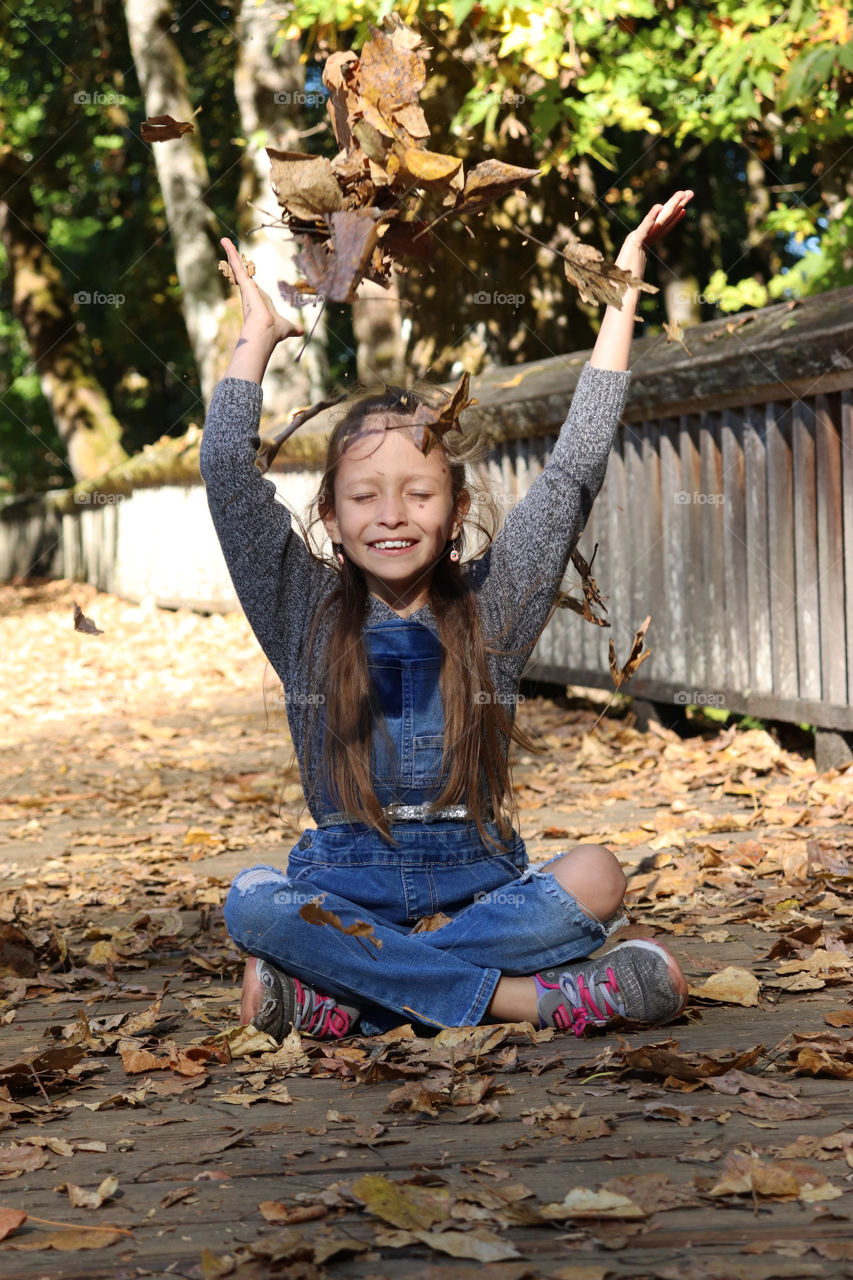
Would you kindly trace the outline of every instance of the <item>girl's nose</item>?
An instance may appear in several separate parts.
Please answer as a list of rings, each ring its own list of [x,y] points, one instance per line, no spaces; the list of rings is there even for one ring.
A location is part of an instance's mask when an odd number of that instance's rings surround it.
[[[387,495],[380,500],[379,519],[381,522],[394,524],[405,523],[406,518],[404,513],[402,500],[394,495]]]

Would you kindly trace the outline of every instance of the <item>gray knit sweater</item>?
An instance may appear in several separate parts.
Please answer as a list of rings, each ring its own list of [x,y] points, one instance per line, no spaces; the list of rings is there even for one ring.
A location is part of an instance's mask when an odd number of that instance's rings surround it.
[[[254,466],[262,402],[262,386],[251,381],[226,377],[217,384],[209,406],[200,451],[200,471],[205,484],[210,511],[234,587],[255,635],[283,685],[290,729],[306,795],[319,762],[319,743],[306,760],[306,733],[311,702],[305,649],[312,620],[322,601],[336,588],[337,572],[316,562],[292,525],[288,510],[277,498],[276,487]],[[548,464],[508,514],[496,538],[480,557],[465,564],[462,570],[474,591],[486,638],[498,637],[496,648],[519,651],[508,656],[489,655],[490,672],[497,694],[512,712],[522,672],[544,625],[593,502],[603,483],[607,461],[630,381],[630,373],[598,369],[586,363]],[[399,615],[371,594],[365,626],[387,621]],[[438,632],[436,621],[428,604],[408,616]],[[316,647],[322,652],[333,618],[330,610],[317,634]],[[321,814],[311,803],[315,822]]]

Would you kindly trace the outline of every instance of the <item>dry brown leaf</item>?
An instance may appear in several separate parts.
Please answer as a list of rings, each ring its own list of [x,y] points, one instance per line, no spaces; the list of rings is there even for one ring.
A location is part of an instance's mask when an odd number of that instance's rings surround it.
[[[444,1189],[413,1186],[409,1184],[393,1182],[384,1176],[369,1174],[362,1177],[352,1184],[352,1194],[373,1214],[394,1226],[407,1230],[414,1230],[444,1221],[448,1217],[451,1198],[451,1193]]]
[[[633,639],[630,654],[623,667],[619,668],[617,663],[613,641],[609,640],[609,661],[611,676],[617,690],[633,675],[644,660],[651,655],[651,650],[642,651],[644,638],[651,619],[648,615],[636,632]]]
[[[180,122],[175,120],[169,115],[150,116],[146,121],[141,123],[140,130],[142,141],[146,143],[152,143],[178,139],[185,133],[194,130],[194,125],[190,122]]]
[[[540,1211],[544,1218],[555,1221],[592,1218],[629,1219],[645,1218],[649,1214],[627,1196],[602,1189],[598,1191],[576,1186],[569,1191],[562,1202],[545,1204]]]
[[[4,1239],[11,1234],[26,1221],[27,1216],[24,1211],[10,1208],[0,1207],[0,1240]]]
[[[118,1179],[113,1175],[108,1175],[101,1182],[97,1188],[86,1188],[70,1182],[64,1182],[57,1187],[58,1191],[67,1190],[71,1204],[75,1207],[90,1208],[100,1208],[103,1203],[114,1195],[119,1185]]]
[[[721,1178],[707,1193],[712,1196],[748,1194],[770,1199],[790,1200],[799,1199],[806,1203],[836,1199],[843,1194],[841,1190],[828,1182],[822,1173],[802,1164],[779,1164],[739,1151],[732,1151],[725,1159]]]
[[[310,924],[321,926],[327,925],[340,932],[347,935],[365,939],[373,944],[376,948],[381,949],[382,941],[375,936],[373,924],[358,919],[350,925],[343,926],[339,917],[334,913],[325,909],[321,906],[322,898],[315,898],[299,909],[299,915]]]
[[[329,1210],[327,1206],[321,1204],[309,1205],[288,1205],[284,1203],[275,1201],[264,1201],[258,1204],[258,1208],[267,1222],[278,1224],[292,1225],[304,1222],[320,1219],[328,1216]]]
[[[20,1239],[13,1239],[6,1242],[5,1248],[26,1251],[37,1251],[48,1249],[72,1252],[105,1248],[122,1241],[127,1242],[130,1232],[123,1229],[106,1227],[68,1226],[69,1227],[48,1231],[39,1230]]]
[[[690,996],[713,1001],[752,1007],[757,1006],[760,987],[758,981],[751,972],[735,966],[728,966],[712,976],[699,986],[687,985]]]
[[[607,262],[599,250],[590,245],[581,242],[569,231],[562,253],[565,276],[571,285],[577,288],[582,301],[588,303],[605,303],[620,309],[626,288],[639,288],[642,292],[657,293],[656,288],[633,276],[631,272]]]
[[[16,1178],[25,1172],[31,1172],[42,1167],[47,1164],[49,1158],[47,1152],[38,1146],[27,1143],[11,1143],[0,1148],[0,1179]]]

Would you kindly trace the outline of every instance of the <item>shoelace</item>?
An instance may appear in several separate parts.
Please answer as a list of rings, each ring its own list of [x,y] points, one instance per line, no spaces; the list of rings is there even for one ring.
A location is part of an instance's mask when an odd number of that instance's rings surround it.
[[[596,984],[601,981],[594,974],[588,983],[581,973],[576,979],[567,973],[560,974],[559,987],[566,999],[572,1014],[572,1032],[579,1037],[588,1022],[602,1024],[615,1015],[625,1016],[626,1007],[620,993],[617,981],[612,968],[608,966],[606,973],[605,991],[600,991]]]
[[[346,1035],[350,1021],[349,1016],[340,1009],[333,997],[324,996],[294,979],[298,1003],[293,1022],[293,1029],[317,1036],[340,1038]]]

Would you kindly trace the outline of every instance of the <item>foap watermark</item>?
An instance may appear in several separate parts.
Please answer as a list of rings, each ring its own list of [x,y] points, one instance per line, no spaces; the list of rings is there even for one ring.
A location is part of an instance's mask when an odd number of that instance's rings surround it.
[[[724,504],[726,499],[724,493],[706,493],[699,491],[677,491],[673,496],[673,501],[678,505],[687,505],[692,504],[714,506]]]
[[[476,892],[473,899],[474,903],[486,903],[513,907],[517,909],[524,905],[526,895],[522,892],[517,892],[502,890],[488,891],[480,891]]]
[[[504,705],[512,705],[525,702],[525,696],[520,694],[515,695],[507,693],[495,692],[480,690],[476,690],[473,697],[474,703],[484,704],[488,703]]]
[[[278,699],[287,704],[301,706],[317,706],[326,704],[326,695],[319,693],[305,693],[283,689]]]
[[[80,505],[103,505],[116,504],[125,500],[127,495],[112,493],[108,493],[101,491],[92,491],[88,492],[74,493],[74,503]]]
[[[76,291],[73,296],[74,304],[83,305],[118,306],[125,304],[125,295],[119,294],[83,291]]]
[[[514,90],[508,87],[504,87],[498,98],[494,90],[485,90],[479,93],[474,93],[469,96],[471,100],[489,101],[490,102],[494,101],[496,97],[500,105],[516,107],[525,103],[527,99],[525,95]]]
[[[674,102],[679,105],[710,109],[723,106],[726,100],[725,94],[719,93],[706,93],[690,90],[684,90],[674,94]]]
[[[74,103],[78,105],[90,105],[119,106],[124,105],[127,100],[124,95],[111,92],[94,91],[96,92],[78,91],[73,96]]]
[[[325,105],[327,98],[323,92],[287,91],[280,91],[273,94],[273,100],[276,105],[293,105],[313,107]]]
[[[726,706],[725,694],[705,691],[695,690],[680,690],[675,693],[673,700],[676,705],[685,706],[689,705],[698,706],[707,706],[721,708]]]
[[[501,306],[508,305],[515,308],[523,304],[526,299],[526,295],[513,293],[507,294],[501,292],[479,291],[472,296],[473,305],[492,305]]]
[[[314,892],[301,892],[292,888],[276,890],[273,896],[273,902],[278,905],[299,907],[318,902],[318,895]]]

